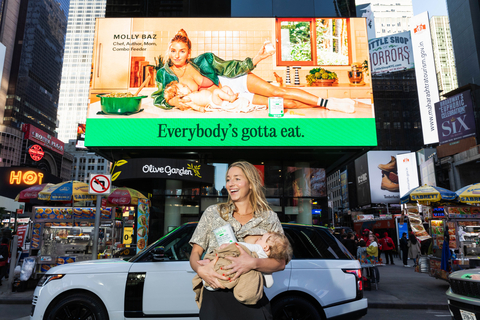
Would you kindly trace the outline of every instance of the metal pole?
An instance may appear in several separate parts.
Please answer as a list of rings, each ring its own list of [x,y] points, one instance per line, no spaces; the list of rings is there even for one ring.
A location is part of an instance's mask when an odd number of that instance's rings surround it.
[[[19,235],[14,235],[13,238],[11,249],[11,253],[10,266],[8,282],[8,291],[12,293],[12,285],[14,278],[14,271],[16,266],[17,258],[18,237],[18,236]]]
[[[96,211],[95,216],[94,235],[92,253],[92,260],[93,260],[97,259],[98,255],[98,248],[99,230],[100,226],[101,208],[101,195],[97,195],[96,198]]]

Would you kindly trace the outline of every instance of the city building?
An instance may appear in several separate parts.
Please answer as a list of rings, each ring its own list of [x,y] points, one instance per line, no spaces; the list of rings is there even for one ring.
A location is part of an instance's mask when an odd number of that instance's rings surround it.
[[[451,33],[454,51],[458,82],[458,86],[461,87],[470,84],[480,85],[480,52],[478,48],[480,48],[480,26],[475,23],[476,19],[480,14],[480,8],[478,3],[467,0],[447,0],[447,5],[449,17]]]
[[[66,35],[65,49],[59,100],[58,107],[58,113],[59,125],[57,130],[59,139],[66,143],[71,139],[76,138],[77,132],[77,124],[85,124],[88,104],[91,72],[93,45],[96,17],[105,17],[105,6],[106,0],[96,0],[92,1],[76,0],[71,0]]]
[[[435,58],[435,68],[436,66],[438,84],[440,93],[446,93],[452,91],[458,87],[454,53],[453,48],[449,20],[447,16],[434,16],[430,18],[430,26],[433,50]]]
[[[379,74],[372,77],[373,91],[375,105],[377,136],[378,146],[374,149],[379,150],[410,150],[414,151],[423,147],[423,142],[422,131],[415,73],[414,69],[403,71]]]
[[[95,154],[84,149],[76,149],[76,140],[70,140],[68,144],[65,145],[65,152],[71,155],[73,164],[71,168],[70,177],[69,175],[68,180],[82,181],[88,183],[89,179],[91,173],[98,174],[109,174],[110,168],[110,162],[104,158],[96,155]]]
[[[363,17],[367,10],[369,10],[371,19],[373,20],[373,25],[369,25],[369,28],[375,32],[369,33],[369,39],[381,37],[406,31],[409,31],[409,26],[410,20],[413,16],[412,0],[356,0],[355,2],[357,6],[357,17]]]
[[[23,134],[20,130],[2,125],[0,125],[0,167],[5,167],[16,166],[20,165],[22,149],[22,144]]]
[[[2,23],[5,27],[3,35],[7,37],[7,24],[10,28],[16,24],[15,42],[13,46],[12,59],[9,68],[9,74],[4,74],[4,78],[8,76],[8,88],[6,94],[6,99],[2,121],[4,125],[20,129],[23,123],[37,126],[50,135],[56,136],[58,101],[67,23],[69,0],[54,1],[48,0],[45,1],[21,1],[17,15],[13,14],[12,18],[17,18],[16,23],[7,18]],[[13,36],[9,29],[8,36]],[[10,43],[11,39],[5,40]]]

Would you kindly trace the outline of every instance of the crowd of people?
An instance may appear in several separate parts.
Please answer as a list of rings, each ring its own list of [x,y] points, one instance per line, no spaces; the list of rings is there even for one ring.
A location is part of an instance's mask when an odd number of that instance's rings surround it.
[[[396,247],[395,243],[388,232],[384,232],[381,238],[379,234],[365,228],[360,236],[352,232],[346,232],[345,229],[341,228],[338,233],[334,234],[355,258],[360,260],[362,257],[362,253],[366,252],[366,258],[369,263],[377,264],[379,263],[395,265],[393,257],[401,253],[404,267],[410,267],[408,264],[408,258],[412,259],[414,263],[413,267],[416,266],[421,252],[420,243],[412,232],[407,239],[407,233],[403,233],[399,248]],[[383,253],[384,259],[381,258]]]

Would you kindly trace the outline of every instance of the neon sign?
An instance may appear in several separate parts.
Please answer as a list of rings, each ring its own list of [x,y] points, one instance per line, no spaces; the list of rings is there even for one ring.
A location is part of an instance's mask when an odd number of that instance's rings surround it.
[[[38,173],[34,171],[28,170],[30,171],[23,171],[21,170],[17,172],[11,171],[10,175],[9,184],[12,185],[19,185],[23,183],[28,185],[41,184],[43,179],[44,175],[43,173]]]
[[[41,146],[39,145],[34,145],[30,147],[28,151],[30,155],[31,158],[35,161],[39,161],[43,158],[44,154],[44,152]]]

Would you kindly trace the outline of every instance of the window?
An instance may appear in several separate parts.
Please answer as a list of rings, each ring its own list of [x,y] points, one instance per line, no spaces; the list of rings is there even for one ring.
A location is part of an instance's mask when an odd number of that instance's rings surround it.
[[[276,22],[276,38],[278,42],[277,49],[277,66],[290,66],[294,65],[307,66],[336,65],[350,65],[349,19],[326,19],[304,18],[278,18]]]

